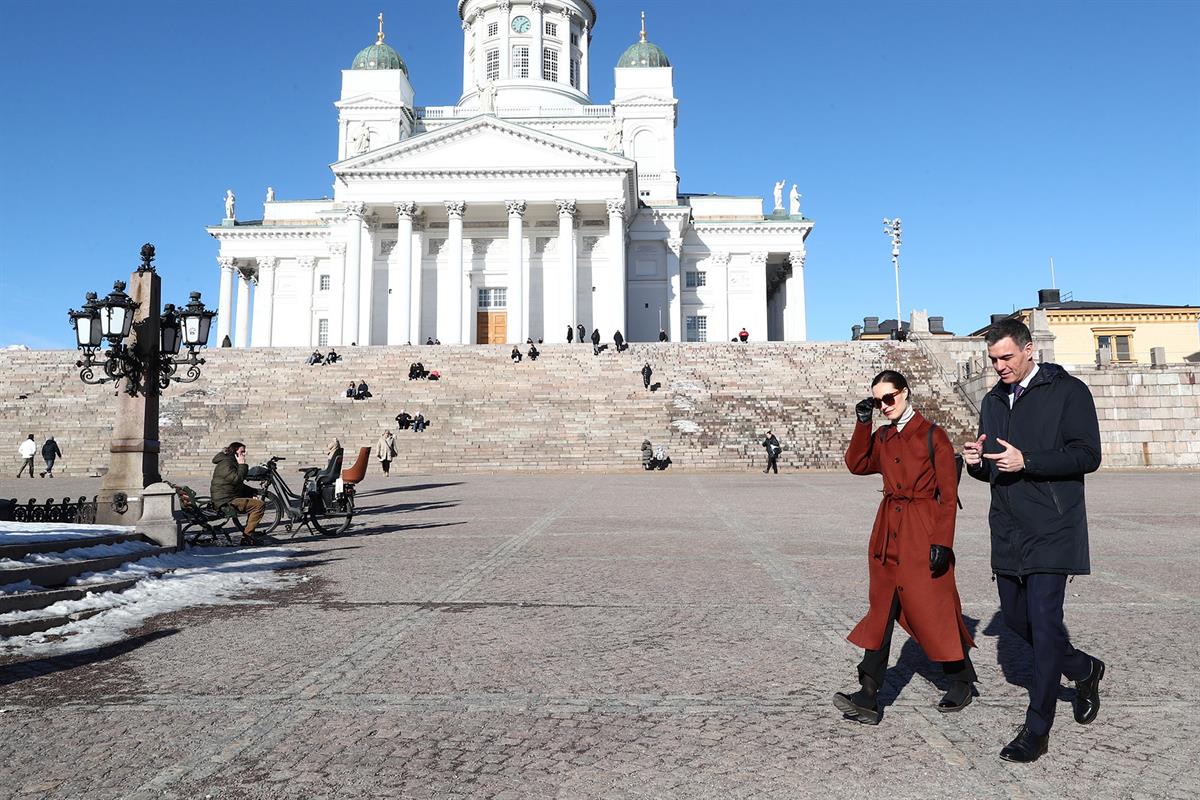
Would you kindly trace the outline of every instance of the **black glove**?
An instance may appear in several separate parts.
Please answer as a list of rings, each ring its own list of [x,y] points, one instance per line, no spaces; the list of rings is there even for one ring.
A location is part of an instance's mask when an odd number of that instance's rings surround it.
[[[855,407],[855,413],[858,421],[865,423],[871,422],[874,409],[874,403],[873,398],[867,398],[858,402]]]
[[[954,562],[954,556],[952,548],[934,544],[930,546],[930,569],[934,578],[939,577],[945,574]]]

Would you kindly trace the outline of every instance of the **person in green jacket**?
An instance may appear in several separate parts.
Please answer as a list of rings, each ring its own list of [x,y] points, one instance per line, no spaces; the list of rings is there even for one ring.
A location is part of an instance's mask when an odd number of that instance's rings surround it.
[[[213,505],[219,509],[225,505],[229,505],[248,516],[240,543],[242,546],[258,544],[253,535],[256,528],[264,515],[265,503],[255,495],[257,491],[244,483],[248,468],[246,461],[246,447],[243,443],[235,441],[219,452],[211,461],[215,464],[210,486],[210,494]]]

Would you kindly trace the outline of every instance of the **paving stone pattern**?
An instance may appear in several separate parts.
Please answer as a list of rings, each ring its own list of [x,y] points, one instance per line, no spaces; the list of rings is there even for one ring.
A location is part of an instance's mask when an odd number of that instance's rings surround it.
[[[361,487],[363,514],[344,538],[300,540],[296,567],[311,579],[238,605],[191,610],[156,618],[122,645],[57,659],[0,661],[0,798],[360,798],[1195,798],[1200,790],[1200,755],[1193,707],[1200,688],[1192,663],[1200,642],[1200,521],[1191,505],[1200,479],[1195,473],[1103,473],[1088,479],[1094,574],[1069,584],[1067,617],[1075,642],[1108,662],[1099,720],[1087,727],[1073,723],[1065,685],[1048,755],[1034,765],[1008,765],[996,757],[1023,719],[1030,662],[1026,646],[1002,628],[988,565],[985,486],[967,479],[957,539],[958,579],[968,625],[976,633],[980,697],[960,715],[938,714],[940,671],[898,630],[878,728],[844,721],[829,701],[833,692],[851,686],[859,652],[843,638],[866,608],[866,541],[878,500],[877,479],[822,472],[707,474],[420,476],[383,480],[376,471]],[[19,484],[0,480],[0,496]]]

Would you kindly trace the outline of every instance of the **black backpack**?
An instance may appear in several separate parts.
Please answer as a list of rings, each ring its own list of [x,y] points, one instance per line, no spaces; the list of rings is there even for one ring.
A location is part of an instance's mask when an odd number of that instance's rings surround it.
[[[933,432],[939,426],[931,423],[928,432],[928,445],[930,460],[936,476],[936,465],[933,441]],[[964,464],[962,455],[956,453],[955,457],[956,479],[956,485],[961,485],[961,476]],[[935,499],[940,500],[940,493],[935,489]],[[963,508],[960,496],[957,503],[959,508]]]

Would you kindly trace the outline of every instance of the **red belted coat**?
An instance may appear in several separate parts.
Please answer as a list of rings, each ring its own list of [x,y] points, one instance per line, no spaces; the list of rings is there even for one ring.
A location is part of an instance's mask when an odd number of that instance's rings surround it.
[[[847,638],[854,644],[865,649],[880,649],[894,595],[901,600],[899,623],[916,640],[931,660],[940,662],[957,661],[964,657],[964,644],[974,646],[963,622],[953,567],[936,579],[930,574],[930,545],[953,546],[957,506],[957,479],[954,449],[946,433],[939,427],[932,431],[936,473],[929,455],[929,421],[916,411],[899,433],[893,425],[885,425],[873,434],[870,423],[857,422],[845,459],[848,470],[857,475],[882,474],[884,489],[869,543],[869,611]],[[940,492],[940,501],[934,497],[935,489]]]

